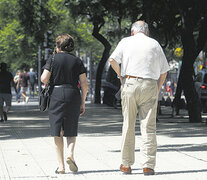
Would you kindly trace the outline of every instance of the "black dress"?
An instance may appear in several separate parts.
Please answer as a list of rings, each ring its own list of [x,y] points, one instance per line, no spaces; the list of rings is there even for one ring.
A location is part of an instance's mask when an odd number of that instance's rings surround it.
[[[77,136],[78,125],[78,121],[80,113],[81,98],[80,94],[80,90],[78,89],[79,77],[80,74],[86,73],[86,70],[81,60],[72,54],[66,53],[57,53],[54,58],[53,68],[50,80],[51,90],[51,97],[49,107],[49,115],[51,134],[53,136],[60,136],[61,127],[64,131],[64,136],[69,137]],[[51,59],[49,59],[43,68],[44,69],[50,70]]]

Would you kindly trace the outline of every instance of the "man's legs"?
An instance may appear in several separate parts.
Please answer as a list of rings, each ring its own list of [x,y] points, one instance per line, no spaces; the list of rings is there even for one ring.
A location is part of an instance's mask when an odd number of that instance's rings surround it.
[[[26,96],[27,97],[25,92],[23,91],[22,90],[21,94],[23,97],[23,102],[27,101],[26,100]]]
[[[123,86],[122,93],[122,107],[123,119],[122,138],[122,145],[121,149],[122,159],[122,164],[125,166],[130,166],[134,164],[135,138],[135,126],[137,111],[136,99],[134,96],[135,90],[134,85],[128,84],[127,85],[128,81],[127,79],[126,82]]]
[[[144,94],[142,95],[146,97],[146,102],[145,102],[140,105],[139,112],[140,125],[142,138],[142,144],[140,149],[142,158],[142,164],[143,168],[149,168],[154,169],[156,161],[157,142],[156,139],[156,123],[157,103],[157,84],[153,83],[149,86],[150,92],[149,90]]]
[[[23,102],[26,102],[27,104],[29,97],[26,96],[27,87],[22,87],[21,90],[21,94],[23,97]]]
[[[0,121],[3,122],[4,120],[3,116],[4,116],[3,110],[3,106],[0,106],[0,114],[1,120]]]
[[[12,95],[10,94],[8,94],[4,93],[6,94],[1,94],[0,97],[1,101],[0,99],[0,110],[1,122],[3,121],[7,121],[7,114],[9,111],[11,107],[11,103]],[[6,109],[5,112],[3,107],[4,105],[4,101],[6,104]]]

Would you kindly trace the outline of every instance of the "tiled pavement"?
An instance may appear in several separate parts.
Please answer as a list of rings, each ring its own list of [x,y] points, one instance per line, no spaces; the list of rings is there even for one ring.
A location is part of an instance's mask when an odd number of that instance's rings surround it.
[[[79,172],[74,174],[69,171],[68,166],[64,175],[56,175],[54,172],[57,166],[56,154],[53,145],[53,140],[50,136],[47,112],[43,113],[39,112],[36,99],[31,99],[27,105],[13,103],[13,107],[8,115],[8,122],[0,124],[0,180],[37,180],[60,179],[83,180],[136,180],[140,179],[165,180],[179,180],[183,179],[190,180],[207,180],[207,126],[205,122],[201,123],[188,123],[187,115],[185,110],[182,111],[180,116],[173,119],[171,117],[170,107],[162,107],[163,115],[159,116],[159,122],[157,123],[158,147],[156,171],[156,175],[148,177],[143,176],[141,166],[139,162],[140,155],[139,151],[140,133],[138,120],[136,130],[136,161],[132,168],[132,175],[123,175],[119,170],[119,166],[121,162],[120,150],[121,138],[122,117],[120,108],[116,109],[104,105],[90,104],[86,104],[86,112],[84,116],[80,118],[79,127],[79,134],[75,150],[75,156],[76,162],[79,168]]]

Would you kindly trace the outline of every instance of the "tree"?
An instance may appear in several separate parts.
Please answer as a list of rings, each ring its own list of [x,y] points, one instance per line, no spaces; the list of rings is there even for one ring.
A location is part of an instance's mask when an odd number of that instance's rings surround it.
[[[0,2],[0,59],[5,62],[9,65],[12,71],[16,69],[17,68],[17,64],[24,60],[24,54],[21,52],[22,42],[25,36],[21,33],[22,29],[19,23],[18,18],[16,13],[18,10],[18,5],[17,0],[15,0],[11,2],[7,0],[3,0],[1,1]],[[12,63],[15,59],[16,63],[12,64],[11,61]],[[16,8],[17,11],[12,10]]]
[[[162,38],[163,45],[166,47],[169,43],[172,43],[180,39],[183,46],[184,53],[182,61],[182,65],[178,82],[178,87],[176,93],[174,102],[177,107],[181,95],[181,91],[183,90],[186,98],[190,122],[201,122],[201,117],[200,104],[198,96],[195,90],[193,79],[194,73],[193,65],[197,56],[204,46],[207,41],[207,12],[207,2],[204,0],[197,1],[195,0],[187,1],[189,0],[183,0],[179,1],[175,0],[172,1],[168,0],[161,0],[157,1],[147,0],[143,0],[143,14],[142,18],[146,19],[151,26],[152,32],[155,36],[156,32],[165,35],[158,38]]]
[[[101,89],[101,83],[102,73],[106,62],[109,56],[109,51],[110,53],[111,46],[108,40],[102,35],[100,31],[102,27],[103,27],[105,23],[105,19],[104,18],[106,15],[105,9],[103,7],[98,1],[93,1],[87,0],[85,1],[81,0],[77,1],[69,0],[68,3],[68,7],[70,8],[70,12],[72,13],[74,18],[75,17],[81,16],[84,18],[88,18],[89,21],[93,24],[93,28],[92,35],[99,41],[103,44],[104,48],[104,50],[96,72],[96,77],[95,96],[95,103],[100,103],[101,101],[100,91]]]
[[[122,23],[124,19],[136,19],[138,14],[138,1],[117,0],[113,1],[105,0],[98,0],[94,1],[86,0],[68,0],[68,6],[71,12],[75,18],[80,17],[87,18],[93,25],[93,30],[92,34],[97,40],[101,42],[104,47],[104,50],[96,72],[96,78],[95,99],[95,103],[100,103],[101,101],[100,91],[101,87],[101,80],[102,74],[105,64],[108,59],[111,47],[111,43],[109,41],[107,36],[108,34],[113,35],[118,38],[119,41],[123,34],[121,23]],[[126,10],[126,8],[127,7],[130,9]],[[114,26],[110,26],[111,23]],[[131,26],[131,20],[130,23]],[[118,29],[117,27],[118,24]]]

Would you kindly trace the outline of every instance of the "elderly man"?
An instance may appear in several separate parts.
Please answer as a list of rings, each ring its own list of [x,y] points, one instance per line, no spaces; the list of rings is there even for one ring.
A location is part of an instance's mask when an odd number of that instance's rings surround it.
[[[119,170],[126,174],[131,174],[131,167],[134,163],[135,137],[135,127],[136,117],[138,113],[140,123],[142,142],[140,149],[142,158],[143,175],[154,175],[154,169],[156,161],[157,142],[156,139],[156,118],[158,94],[165,80],[169,66],[165,56],[161,47],[157,41],[149,37],[149,31],[147,23],[143,21],[137,21],[132,25],[130,37],[123,38],[119,43],[109,59],[110,64],[117,74],[120,79],[122,84],[121,88],[122,106],[123,119],[122,140],[121,155],[122,153],[122,163]],[[121,64],[121,69],[119,65],[119,64]]]

